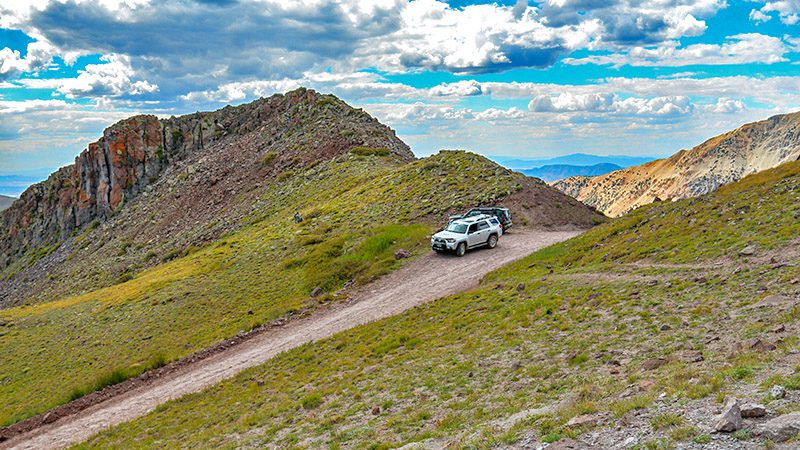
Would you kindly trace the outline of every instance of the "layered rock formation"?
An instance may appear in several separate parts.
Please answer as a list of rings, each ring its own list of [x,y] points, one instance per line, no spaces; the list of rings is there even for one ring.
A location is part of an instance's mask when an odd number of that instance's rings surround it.
[[[572,177],[552,183],[555,187],[610,216],[619,216],[634,208],[659,200],[670,200],[697,196],[716,190],[719,186],[736,181],[748,175],[800,158],[800,113],[775,116],[763,121],[747,124],[735,130],[713,138],[690,150],[683,150],[667,158],[594,177]]]

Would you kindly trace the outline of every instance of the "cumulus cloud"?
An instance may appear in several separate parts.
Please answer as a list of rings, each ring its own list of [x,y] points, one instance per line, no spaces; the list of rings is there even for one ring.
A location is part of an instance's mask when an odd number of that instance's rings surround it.
[[[8,47],[0,49],[0,80],[9,79],[17,76],[22,73],[29,72],[36,72],[42,69],[50,62],[57,51],[52,45],[45,41],[35,41],[27,44],[25,57],[21,57],[21,53]]]
[[[614,102],[614,96],[611,94],[600,94],[596,93],[586,94],[575,94],[568,92],[563,92],[556,96],[546,95],[541,95],[537,96],[531,100],[528,106],[531,111],[540,112],[563,112],[586,111],[606,111],[611,107]]]
[[[474,80],[464,80],[452,83],[443,83],[430,89],[430,94],[434,96],[472,96],[481,95],[488,92],[480,83]]]
[[[794,25],[800,22],[800,0],[779,0],[777,1],[766,1],[760,9],[753,9],[750,14],[750,19],[757,22],[765,22],[771,20],[775,13],[781,22],[787,25]]]
[[[158,86],[145,80],[131,80],[135,76],[128,57],[123,55],[109,55],[101,58],[102,64],[90,64],[80,71],[77,77],[71,78],[49,78],[45,79],[31,78],[19,80],[22,85],[32,88],[46,88],[53,89],[62,94],[69,99],[88,97],[118,96],[125,95],[140,95],[158,91]]]
[[[705,110],[710,112],[717,113],[727,114],[738,113],[746,109],[745,104],[741,100],[724,97],[720,97],[715,104],[705,106]]]
[[[653,48],[643,47],[634,47],[626,53],[619,53],[608,55],[594,55],[582,58],[565,58],[564,62],[571,65],[594,64],[619,67],[625,65],[671,67],[693,65],[722,65],[759,63],[770,64],[787,61],[786,55],[791,50],[781,38],[755,33],[745,33],[729,36],[723,44],[694,44],[684,47],[680,47],[675,42],[662,46]]]
[[[318,72],[331,66],[343,72],[370,66],[392,72],[422,69],[469,73],[493,72],[518,67],[548,68],[563,56],[577,49],[600,49],[646,43],[659,44],[682,37],[699,35],[707,28],[702,18],[713,15],[725,2],[714,0],[687,2],[680,0],[661,0],[657,2],[602,1],[552,1],[532,7],[522,0],[513,5],[483,4],[454,7],[440,0],[306,1],[250,0],[224,3],[224,9],[219,2],[171,0],[156,3],[148,0],[39,0],[0,6],[1,26],[20,28],[69,61],[82,54],[127,55],[137,75],[158,85],[163,93],[180,95],[193,91],[206,91],[226,83],[248,79],[297,79],[307,71]],[[11,54],[3,56],[8,73],[29,69]]]
[[[563,92],[555,96],[549,95],[540,95],[533,98],[529,103],[529,110],[536,112],[599,112],[611,114],[647,116],[655,117],[662,116],[676,116],[689,114],[694,111],[694,106],[686,96],[666,96],[650,98],[640,98],[634,97],[622,98],[616,94],[602,93],[574,94],[569,92]]]

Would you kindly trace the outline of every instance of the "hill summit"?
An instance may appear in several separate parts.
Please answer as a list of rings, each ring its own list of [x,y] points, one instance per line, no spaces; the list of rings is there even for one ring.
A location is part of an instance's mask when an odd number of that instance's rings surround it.
[[[667,158],[594,177],[572,177],[552,183],[555,187],[610,216],[619,216],[637,207],[659,200],[673,200],[697,196],[711,192],[721,186],[741,179],[748,175],[800,158],[800,112],[783,115],[777,115],[765,120],[744,125],[737,129],[712,138],[690,150],[683,150]]]
[[[198,153],[207,156],[196,165],[186,165],[188,170],[205,172],[206,189],[175,192],[185,206],[205,203],[220,204],[220,189],[234,189],[237,184],[253,184],[270,172],[278,172],[307,166],[346,152],[357,146],[379,146],[406,160],[414,158],[408,146],[398,139],[393,131],[364,112],[350,107],[334,97],[301,88],[283,95],[277,95],[237,107],[227,107],[213,112],[192,114],[161,120],[151,115],[142,115],[123,120],[105,130],[102,137],[77,156],[74,164],[60,169],[43,182],[33,186],[22,194],[19,202],[0,217],[0,268],[6,267],[23,253],[37,246],[58,242],[74,231],[95,221],[105,221],[125,203],[131,201],[159,179],[166,170]],[[273,158],[267,168],[256,164],[261,158]]]

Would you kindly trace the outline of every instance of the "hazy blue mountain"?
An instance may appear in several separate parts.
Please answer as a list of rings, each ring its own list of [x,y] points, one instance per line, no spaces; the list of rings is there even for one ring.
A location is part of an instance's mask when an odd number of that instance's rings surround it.
[[[539,178],[547,182],[554,181],[574,176],[596,176],[601,175],[618,170],[623,169],[623,167],[612,163],[602,163],[588,166],[561,164],[552,164],[530,169],[523,169],[519,171],[531,177]]]
[[[13,202],[17,198],[1,195],[0,196],[0,211],[1,211],[9,207]]]
[[[17,197],[26,189],[31,185],[45,180],[54,169],[44,169],[40,170],[23,171],[19,173],[0,173],[0,195],[11,196]]]
[[[623,168],[642,164],[656,159],[655,157],[641,156],[610,155],[606,156],[581,153],[572,154],[545,159],[530,159],[517,157],[497,156],[489,156],[490,159],[507,168],[516,170],[537,168],[548,165],[560,165],[589,166],[607,163],[614,164]]]

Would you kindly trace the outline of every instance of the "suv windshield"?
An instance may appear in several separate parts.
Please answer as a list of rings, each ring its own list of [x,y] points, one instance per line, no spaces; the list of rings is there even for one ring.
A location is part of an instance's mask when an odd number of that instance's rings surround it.
[[[466,232],[467,226],[466,224],[458,223],[452,223],[447,226],[446,231],[462,234]]]

